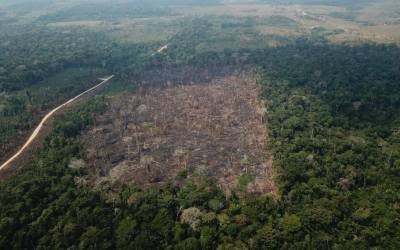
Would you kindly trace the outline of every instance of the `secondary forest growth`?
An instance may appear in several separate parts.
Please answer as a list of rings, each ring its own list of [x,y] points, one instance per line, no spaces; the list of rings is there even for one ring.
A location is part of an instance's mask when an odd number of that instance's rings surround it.
[[[364,41],[337,43],[331,38],[355,33],[332,33],[333,24],[359,25],[359,33],[368,26],[362,20],[372,20],[360,1],[352,5],[345,1],[336,1],[332,7],[324,1],[295,1],[302,8],[309,6],[305,15],[287,4],[269,8],[279,13],[267,13],[269,1],[258,2],[258,8],[246,4],[228,5],[215,0],[204,3],[193,1],[184,6],[180,0],[170,4],[160,1],[126,12],[130,5],[99,5],[100,12],[92,11],[89,4],[83,8],[54,5],[44,14],[27,3],[6,8],[0,13],[1,29],[5,35],[0,37],[0,46],[5,56],[0,58],[0,159],[7,157],[46,111],[93,84],[95,77],[102,74],[115,74],[113,82],[97,96],[56,116],[52,131],[35,157],[12,176],[0,181],[0,249],[168,249],[172,250],[209,249],[400,249],[400,51],[398,44]],[[302,29],[309,23],[319,22],[325,28]],[[209,10],[213,15],[201,15]],[[156,52],[167,44],[167,49]]]

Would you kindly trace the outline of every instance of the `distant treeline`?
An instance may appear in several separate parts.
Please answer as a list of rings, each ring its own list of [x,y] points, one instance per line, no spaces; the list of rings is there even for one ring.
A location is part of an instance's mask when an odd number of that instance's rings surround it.
[[[369,4],[375,2],[380,2],[377,0],[350,0],[352,1],[346,0],[260,0],[260,1],[269,3],[274,4],[305,4],[322,5],[339,6],[343,6],[351,9],[354,8],[359,8],[364,7]]]

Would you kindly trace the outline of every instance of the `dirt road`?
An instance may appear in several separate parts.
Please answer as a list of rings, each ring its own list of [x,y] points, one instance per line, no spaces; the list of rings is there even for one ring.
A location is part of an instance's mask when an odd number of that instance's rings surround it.
[[[102,82],[87,90],[78,95],[59,106],[55,108],[48,113],[46,115],[41,121],[39,124],[25,143],[17,153],[16,153],[3,164],[0,166],[0,170],[1,170],[5,169],[8,165],[21,155],[31,144],[35,139],[41,131],[43,126],[53,115],[55,113],[67,105],[73,102],[82,96],[96,89],[106,83],[114,77],[114,75],[109,76],[109,77],[101,79],[103,81]]]
[[[160,53],[167,49],[168,48],[168,44],[167,44],[163,46],[156,51],[159,53]]]

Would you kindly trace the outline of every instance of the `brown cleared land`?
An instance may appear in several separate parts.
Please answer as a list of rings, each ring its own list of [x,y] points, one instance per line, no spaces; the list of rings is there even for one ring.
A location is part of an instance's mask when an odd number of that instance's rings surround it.
[[[259,92],[254,74],[240,72],[240,74],[217,78],[207,83],[198,83],[191,85],[178,85],[161,88],[148,88],[112,101],[108,112],[97,118],[97,124],[83,136],[91,169],[88,181],[95,186],[105,181],[129,183],[144,187],[150,184],[174,180],[179,173],[186,170],[189,174],[203,174],[213,177],[226,193],[238,187],[238,180],[243,175],[252,176],[254,181],[247,186],[247,191],[264,194],[276,191],[272,178],[272,159],[267,146],[267,132],[263,122],[264,108],[258,97]]]

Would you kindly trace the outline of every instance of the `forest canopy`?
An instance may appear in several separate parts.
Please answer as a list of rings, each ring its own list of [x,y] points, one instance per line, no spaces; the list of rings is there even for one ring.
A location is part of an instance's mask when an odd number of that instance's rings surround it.
[[[221,1],[217,0],[87,1],[17,0],[0,3],[0,155],[1,160],[6,159],[21,143],[49,110],[95,85],[100,77],[115,75],[111,83],[95,96],[91,96],[54,116],[49,134],[30,161],[17,169],[11,177],[0,176],[0,249],[217,249],[400,249],[400,47],[396,42],[397,8],[387,9],[393,16],[377,14],[384,7],[397,5],[388,0],[381,6],[379,2],[370,0],[347,1],[299,0]],[[140,105],[141,95],[149,97],[148,89],[171,90],[171,86],[184,90],[200,82],[205,85],[221,81],[223,75],[254,72],[259,99],[242,105],[245,110],[252,103],[261,103],[259,121],[267,131],[262,139],[267,141],[277,192],[266,195],[248,192],[248,187],[258,177],[246,169],[252,166],[251,152],[240,160],[242,174],[236,177],[238,186],[225,193],[212,174],[206,173],[200,164],[189,166],[183,156],[185,167],[163,182],[154,177],[148,186],[140,186],[133,183],[104,181],[99,186],[91,185],[88,177],[92,170],[102,178],[109,174],[100,161],[96,166],[87,162],[89,153],[98,154],[103,151],[89,152],[83,138],[103,134],[110,147],[116,149],[117,138],[110,125],[100,129],[99,123],[114,124],[123,132],[129,125],[129,108],[140,114],[152,111],[150,105]],[[145,128],[154,136],[161,127],[133,114],[136,126],[130,126],[130,132]],[[180,102],[170,94],[179,112],[188,104],[196,112],[201,108],[194,98]],[[132,149],[139,155],[150,154],[150,145]],[[228,110],[227,121],[244,130],[233,117],[234,110]],[[106,154],[100,156],[113,164],[121,160]],[[137,132],[135,138],[125,134],[120,140],[139,141]],[[113,100],[126,101],[126,106],[113,106]],[[184,155],[184,148],[173,152],[176,157]],[[168,164],[155,162],[161,170]],[[118,122],[113,121],[109,113],[118,116]],[[371,2],[382,7],[371,10]],[[216,148],[210,155],[224,151]],[[158,148],[164,148],[161,141],[157,141]],[[213,103],[224,103],[216,97]],[[236,147],[231,153],[240,155]]]
[[[233,248],[266,249],[294,248],[301,249],[355,248],[366,249],[377,247],[392,249],[399,247],[399,198],[396,194],[399,187],[400,138],[397,130],[399,122],[395,113],[398,109],[397,96],[382,100],[368,99],[374,89],[367,86],[381,81],[380,90],[389,96],[396,92],[391,87],[399,77],[398,64],[395,59],[399,49],[395,46],[368,45],[356,47],[352,46],[333,47],[329,44],[313,43],[309,41],[299,41],[283,48],[260,51],[250,55],[251,61],[260,67],[261,84],[268,111],[268,124],[281,193],[280,199],[248,197],[240,199],[236,196],[226,197],[214,185],[212,180],[206,178],[197,184],[188,177],[183,187],[172,184],[146,191],[127,186],[109,186],[116,197],[112,200],[90,190],[77,186],[76,181],[83,173],[67,167],[72,158],[80,158],[84,153],[80,147],[76,137],[83,126],[90,126],[93,115],[92,111],[101,112],[107,99],[97,99],[89,106],[65,114],[56,121],[54,133],[47,139],[45,148],[36,161],[31,163],[21,175],[1,184],[1,216],[2,248],[25,248],[33,245],[41,248],[46,246],[112,249],[140,248],[173,249],[229,249]],[[355,77],[365,84],[357,87],[366,89],[357,93],[352,99],[342,95],[351,85]],[[387,112],[375,120],[370,118],[370,113],[377,112],[373,106],[383,104]],[[368,100],[363,108],[350,108],[353,100]],[[329,81],[329,95],[325,96],[319,88],[326,88],[322,81]],[[366,70],[363,65],[380,65]],[[335,104],[340,96],[340,105]],[[36,215],[28,217],[34,210]]]

